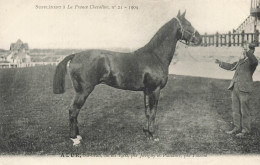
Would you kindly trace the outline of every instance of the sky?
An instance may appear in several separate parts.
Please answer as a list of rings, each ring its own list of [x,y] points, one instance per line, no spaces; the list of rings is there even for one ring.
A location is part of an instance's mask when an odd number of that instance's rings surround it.
[[[10,45],[20,39],[24,42],[28,43],[30,48],[74,48],[78,49],[101,48],[122,48],[135,49],[141,47],[149,41],[159,28],[172,18],[177,16],[178,10],[182,12],[186,9],[186,17],[200,34],[215,34],[216,32],[225,33],[237,28],[249,15],[250,9],[250,0],[7,0],[0,0],[0,49],[9,49]],[[76,5],[80,6],[101,5],[110,6],[110,10],[102,9],[75,9]],[[65,6],[65,9],[39,9],[35,6],[48,6],[50,5]],[[122,9],[111,9],[114,5],[123,7]],[[134,6],[139,8],[130,10],[124,7]],[[67,9],[68,5],[72,6],[72,9]]]

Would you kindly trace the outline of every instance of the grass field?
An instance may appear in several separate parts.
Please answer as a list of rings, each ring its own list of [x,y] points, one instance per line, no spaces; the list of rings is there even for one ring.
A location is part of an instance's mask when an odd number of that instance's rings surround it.
[[[165,155],[169,156],[184,155],[217,155],[221,154],[225,155],[256,154],[260,154],[260,136],[259,132],[260,124],[260,82],[255,82],[255,89],[252,95],[251,105],[252,113],[252,121],[253,133],[246,138],[241,139],[225,134],[225,131],[231,129],[232,124],[231,109],[231,92],[225,89],[229,84],[229,80],[222,80],[205,78],[170,75],[167,86],[162,90],[158,108],[158,112],[156,120],[157,129],[160,140],[159,142],[152,141],[147,139],[142,132],[142,128],[145,121],[143,101],[143,96],[142,92],[125,91],[116,89],[103,85],[97,86],[93,93],[90,95],[80,113],[79,118],[80,133],[84,140],[79,147],[73,147],[68,135],[69,131],[68,108],[73,96],[73,90],[68,76],[66,76],[66,93],[61,95],[54,95],[52,92],[52,83],[53,73],[55,68],[50,66],[40,67],[16,69],[0,69],[0,151],[1,155],[59,155],[73,153],[78,153],[83,156],[106,156],[117,155],[124,156],[128,155],[159,156]]]

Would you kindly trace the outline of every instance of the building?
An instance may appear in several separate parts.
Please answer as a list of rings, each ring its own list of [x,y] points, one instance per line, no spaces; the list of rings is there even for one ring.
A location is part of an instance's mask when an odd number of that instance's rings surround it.
[[[6,58],[6,61],[10,63],[13,63],[19,65],[23,63],[30,63],[31,61],[31,56],[29,54],[29,48],[27,43],[23,43],[19,38],[16,43],[12,43],[10,47],[10,50]]]
[[[249,15],[240,25],[236,30],[236,33],[241,33],[243,31],[246,33],[254,33],[254,26],[255,18],[253,16]],[[257,23],[257,29],[259,29],[260,31],[260,21],[258,22]]]
[[[260,0],[251,0],[250,14],[240,25],[236,30],[237,33],[241,33],[243,31],[246,33],[255,33],[255,27],[256,29],[256,30],[260,31]]]

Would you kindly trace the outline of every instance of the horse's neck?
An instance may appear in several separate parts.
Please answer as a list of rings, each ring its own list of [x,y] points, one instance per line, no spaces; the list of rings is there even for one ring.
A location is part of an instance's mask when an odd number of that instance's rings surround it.
[[[163,26],[169,26],[167,27],[162,27],[162,29],[158,32],[155,35],[148,44],[147,44],[142,48],[136,51],[140,52],[144,52],[149,53],[152,55],[153,55],[157,56],[164,65],[168,67],[173,57],[178,39],[177,36],[177,26],[176,28],[177,22],[173,20],[170,21],[172,21],[170,26],[166,24],[166,25]],[[166,29],[166,28],[170,28],[171,29]],[[160,31],[161,31],[163,32],[160,33]],[[165,34],[160,34],[163,33]]]
[[[152,50],[153,54],[157,56],[162,62],[168,66],[171,62],[175,51],[177,42],[178,41],[174,36],[172,40],[169,40],[167,39],[159,45]]]

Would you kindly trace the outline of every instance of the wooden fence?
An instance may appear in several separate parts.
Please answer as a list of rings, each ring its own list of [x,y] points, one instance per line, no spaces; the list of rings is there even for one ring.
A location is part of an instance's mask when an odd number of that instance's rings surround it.
[[[218,47],[225,46],[231,47],[232,46],[243,46],[244,41],[255,42],[258,47],[259,45],[259,32],[257,29],[256,33],[246,33],[243,31],[240,33],[233,33],[229,32],[228,34],[220,34],[217,32],[216,34],[208,35],[206,32],[205,35],[202,35],[202,41],[201,46],[206,46],[204,47],[210,46],[214,46]],[[256,42],[255,39],[255,34],[256,36]]]
[[[55,66],[59,63],[57,62],[32,62],[30,63],[24,63],[20,64],[14,63],[0,63],[0,69],[3,68],[16,68],[31,67],[39,66],[48,65],[53,65]]]

